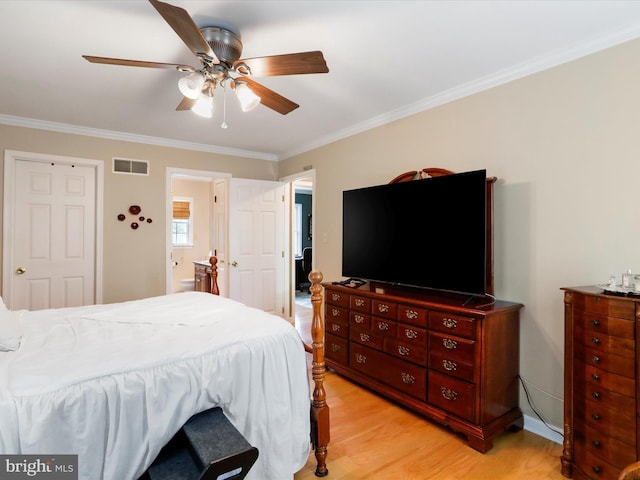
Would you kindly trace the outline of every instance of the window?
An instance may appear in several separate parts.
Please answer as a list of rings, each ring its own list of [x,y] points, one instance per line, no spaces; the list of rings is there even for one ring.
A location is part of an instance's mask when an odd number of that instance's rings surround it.
[[[184,197],[174,197],[173,200],[172,229],[172,245],[180,247],[193,246],[193,222],[192,218],[193,212],[193,199]]]
[[[294,250],[296,258],[302,256],[302,203],[295,203],[294,229]]]

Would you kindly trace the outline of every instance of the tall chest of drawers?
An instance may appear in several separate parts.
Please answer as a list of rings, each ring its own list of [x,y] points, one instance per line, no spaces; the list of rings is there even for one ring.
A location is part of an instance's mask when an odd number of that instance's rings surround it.
[[[602,289],[597,287],[564,288],[565,322],[565,390],[564,434],[563,454],[561,460],[563,475],[576,479],[605,480],[616,480],[624,467],[638,459],[638,396],[637,367],[639,358],[636,340],[640,310],[640,299],[603,294]]]
[[[379,293],[369,285],[356,288],[325,284],[325,350],[327,366],[338,373],[466,436],[470,446],[483,453],[490,449],[495,436],[510,427],[522,428],[522,416],[518,403],[519,318],[520,304],[498,301],[490,305],[464,306],[465,297],[428,294],[416,291],[385,288],[385,293]]]

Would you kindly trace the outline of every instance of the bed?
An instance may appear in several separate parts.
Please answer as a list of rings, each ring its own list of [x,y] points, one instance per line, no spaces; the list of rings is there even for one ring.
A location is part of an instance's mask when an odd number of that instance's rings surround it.
[[[311,448],[315,449],[317,477],[327,475],[326,458],[329,435],[329,414],[324,387],[324,328],[321,310],[322,275],[315,271],[310,274],[313,310],[312,345],[304,345],[297,331],[288,321],[215,294],[187,292],[122,303],[33,311],[0,311],[0,426],[0,454],[77,454],[79,479],[135,480],[143,474],[163,447],[193,414],[218,406],[241,433],[261,454],[246,478],[256,480],[288,480],[306,464]],[[216,259],[212,256],[212,293],[217,293]],[[310,383],[307,356],[312,355]]]

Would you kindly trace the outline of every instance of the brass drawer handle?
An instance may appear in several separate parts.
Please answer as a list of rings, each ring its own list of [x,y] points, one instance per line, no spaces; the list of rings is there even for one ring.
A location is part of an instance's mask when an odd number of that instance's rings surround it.
[[[418,313],[415,311],[410,310],[406,310],[405,313],[407,319],[417,319],[418,317]]]
[[[592,469],[593,472],[597,474],[601,473],[601,467],[597,466],[593,466]]]
[[[592,414],[591,418],[596,421],[599,421],[600,419],[600,415],[596,414]]]
[[[388,331],[389,329],[389,324],[385,322],[379,321],[378,324],[378,329],[382,331]]]
[[[599,448],[601,447],[601,443],[599,441],[595,440],[593,442],[592,440],[592,444],[595,448]]]
[[[443,318],[442,321],[442,325],[446,327],[446,328],[453,329],[457,327],[457,322],[455,319],[447,318]]]
[[[340,317],[340,310],[335,308],[334,307],[331,311],[331,316],[334,317]]]
[[[410,339],[414,339],[418,337],[418,332],[411,329],[405,329],[405,336]]]
[[[333,301],[339,301],[341,299],[341,295],[337,293],[332,293],[332,295],[331,297]]]
[[[364,323],[364,317],[360,315],[354,315],[354,319],[356,323],[360,324]]]
[[[600,322],[597,320],[592,320],[591,323],[592,326],[596,327],[600,326]]]
[[[592,373],[592,379],[596,381],[598,381],[600,379],[599,375],[594,373],[593,375]]]
[[[337,324],[332,324],[332,330],[333,332],[337,332],[341,330],[341,326]]]
[[[442,340],[442,342],[443,346],[447,349],[452,350],[457,348],[457,342],[448,338],[446,338]]]
[[[361,341],[365,342],[369,342],[370,341],[370,337],[369,335],[364,333],[360,333],[360,337]]]
[[[365,303],[365,301],[363,299],[357,298],[354,301],[355,305],[358,307],[363,307]]]
[[[384,313],[388,313],[390,309],[389,305],[383,304],[379,304],[378,307],[379,312]]]
[[[407,373],[402,372],[401,375],[402,381],[407,384],[411,384],[415,383],[415,377]]]
[[[592,361],[595,363],[599,363],[600,361],[600,357],[596,356],[598,355],[593,355],[595,356],[592,356]]]
[[[367,360],[366,356],[361,354],[355,354],[356,362],[360,364],[365,364]]]
[[[398,346],[398,353],[401,355],[406,356],[410,354],[410,349],[404,346],[400,346],[402,345]]]
[[[341,347],[339,345],[333,344],[331,346],[332,351],[336,353],[341,351]]]
[[[446,399],[451,401],[455,401],[457,398],[457,392],[446,387],[442,387],[440,388],[442,396]]]
[[[600,394],[597,392],[593,392],[592,395],[593,398],[598,399],[600,398]]]
[[[443,367],[448,371],[456,371],[457,369],[457,364],[454,362],[445,359],[445,360],[442,361]]]
[[[591,339],[591,342],[596,345],[600,343],[600,340],[597,338],[595,337]]]

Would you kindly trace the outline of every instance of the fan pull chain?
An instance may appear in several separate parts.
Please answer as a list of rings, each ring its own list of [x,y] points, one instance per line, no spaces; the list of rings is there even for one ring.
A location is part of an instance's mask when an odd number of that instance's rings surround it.
[[[226,85],[223,85],[223,121],[221,125],[222,130],[223,129],[227,129],[228,127],[227,123],[226,122]]]

